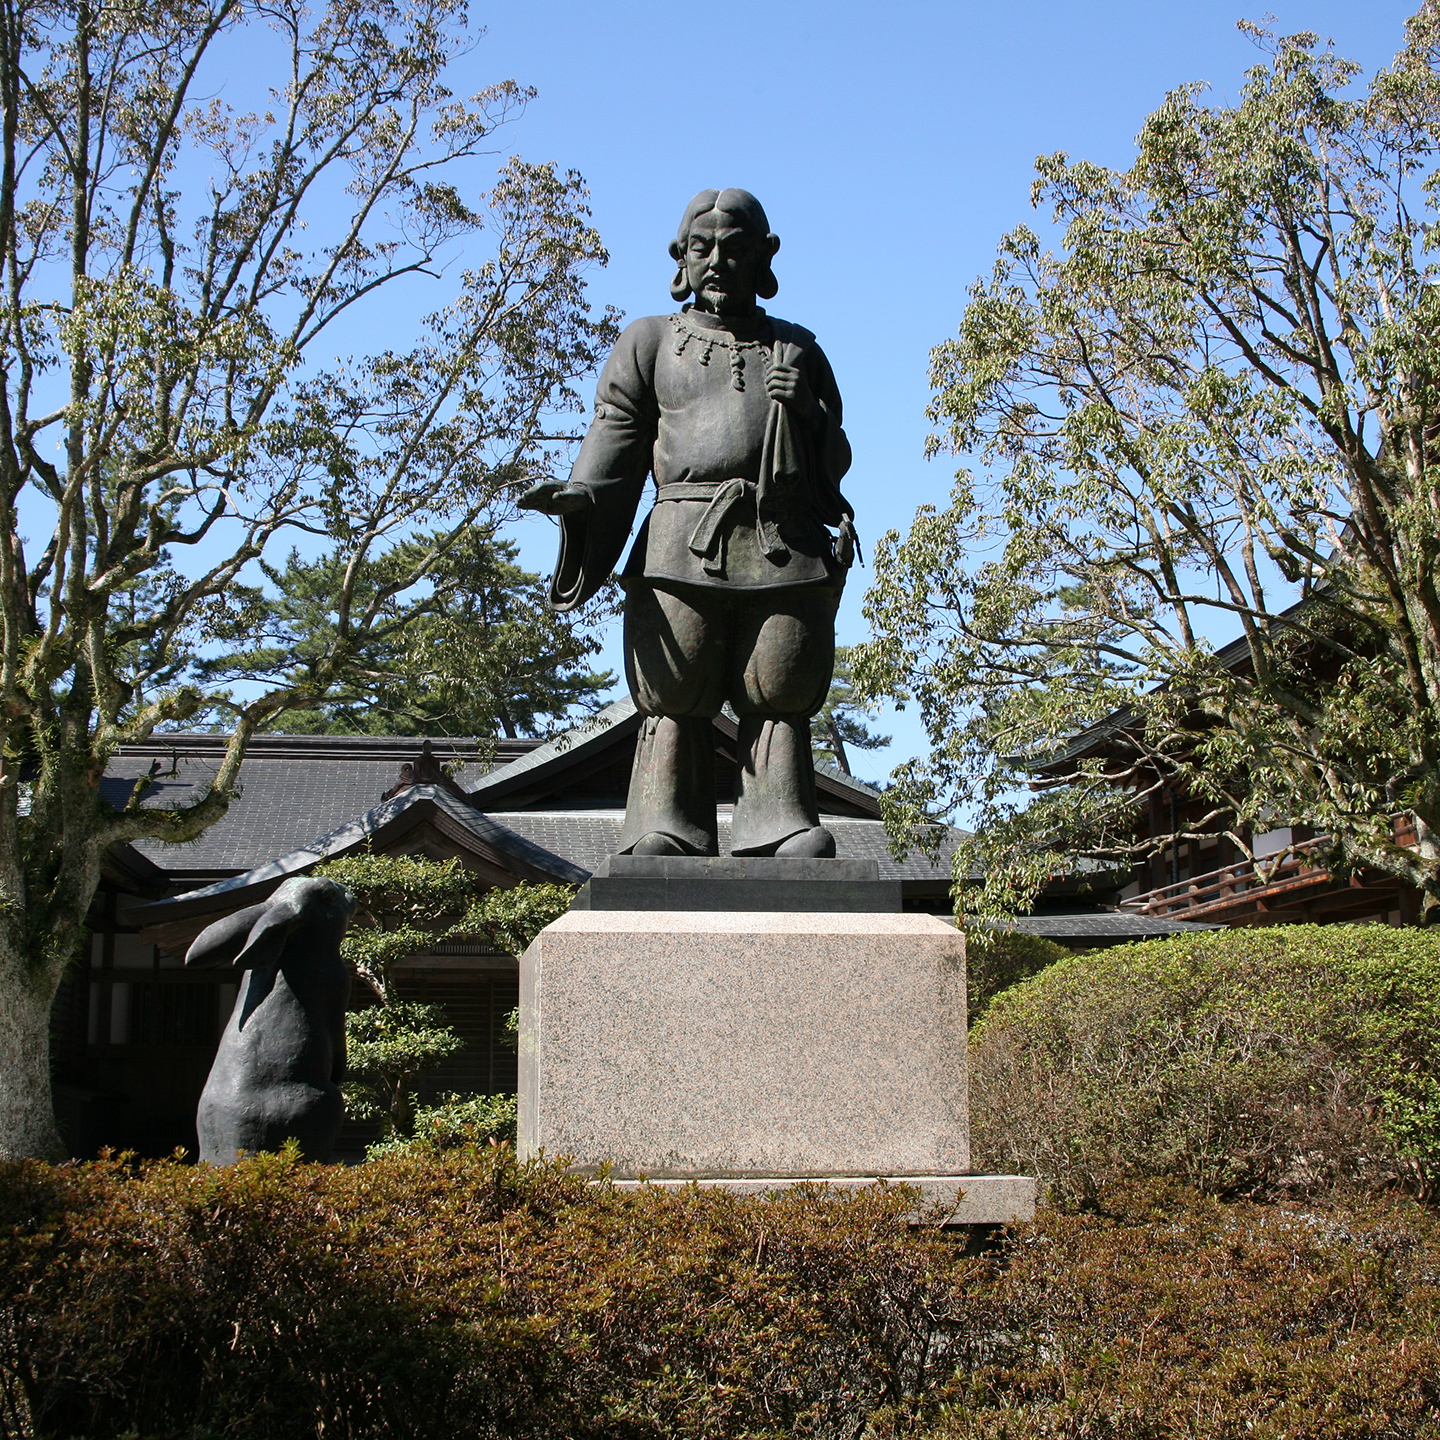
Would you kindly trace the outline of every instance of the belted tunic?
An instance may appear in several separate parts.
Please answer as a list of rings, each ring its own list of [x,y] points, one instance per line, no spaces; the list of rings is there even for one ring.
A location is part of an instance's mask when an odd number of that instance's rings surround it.
[[[615,567],[635,519],[648,475],[656,482],[656,504],[642,526],[620,577],[624,585],[641,582],[748,590],[841,585],[853,552],[852,511],[839,490],[851,456],[841,423],[841,401],[829,363],[810,331],[758,311],[752,318],[719,317],[687,307],[677,314],[643,318],[626,328],[600,375],[593,419],[569,478],[590,491],[594,504],[590,513],[561,517],[561,552],[551,584],[550,602],[556,610],[571,610],[591,597]],[[766,395],[766,374],[776,359],[801,367],[820,411],[809,423]]]

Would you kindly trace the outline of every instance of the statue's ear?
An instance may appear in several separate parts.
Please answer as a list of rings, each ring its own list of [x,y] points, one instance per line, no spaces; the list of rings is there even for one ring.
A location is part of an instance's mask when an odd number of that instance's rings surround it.
[[[186,952],[185,967],[212,968],[233,965],[237,956],[245,945],[252,928],[270,906],[267,901],[238,911],[205,927]]]
[[[271,964],[278,961],[291,931],[301,917],[300,909],[289,901],[269,904],[250,929],[243,948],[233,962],[236,968],[251,969]]]
[[[757,297],[769,300],[778,292],[778,282],[768,262],[757,279],[756,290]],[[766,238],[771,260],[778,251],[781,243],[778,235],[771,233]]]
[[[679,239],[670,241],[668,248],[670,255],[677,265],[677,271],[670,283],[670,294],[678,304],[690,297],[691,290],[683,257],[683,250]]]

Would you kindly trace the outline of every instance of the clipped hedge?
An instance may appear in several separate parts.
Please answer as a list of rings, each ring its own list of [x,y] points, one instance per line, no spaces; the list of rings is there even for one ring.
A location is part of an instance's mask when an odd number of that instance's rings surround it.
[[[973,1026],[984,1013],[996,995],[1072,955],[1069,949],[1049,939],[1015,930],[991,929],[975,926],[967,931],[967,965],[968,1023]]]
[[[260,1156],[229,1169],[154,1162],[129,1175],[117,1164],[0,1166],[0,1398],[8,1434],[30,1437],[396,1437],[668,1437],[848,1435],[875,1407],[922,1393],[943,1361],[934,1343],[960,1290],[954,1245],[908,1232],[906,1197],[891,1191],[842,1200],[804,1189],[767,1202],[710,1193],[628,1195],[572,1177],[553,1164],[517,1164],[508,1146],[399,1154],[352,1168],[298,1165],[290,1156]]]
[[[1293,926],[1232,930],[1129,945],[1069,958],[996,997],[970,1037],[973,1146],[981,1166],[1041,1174],[1061,1197],[1090,1199],[1119,1178],[1169,1175],[1216,1195],[1259,1197],[1315,1193],[1340,1184],[1403,1184],[1421,1196],[1434,1196],[1440,1183],[1440,934],[1373,926]]]
[[[24,1440],[206,1439],[544,1437],[548,1440],[776,1440],[783,1436],[980,1440],[1103,1437],[1137,1440],[1390,1440],[1440,1436],[1440,1225],[1408,1199],[1291,1209],[1211,1202],[1172,1186],[1111,1191],[1105,1213],[1044,1213],[997,1257],[967,1258],[951,1239],[908,1229],[902,1192],[842,1198],[806,1188],[763,1200],[706,1192],[621,1194],[493,1146],[391,1157],[351,1169],[299,1165],[286,1156],[261,1156],[226,1171],[172,1164],[0,1167],[0,1430]]]
[[[1324,1209],[1223,1203],[1151,1182],[1108,1192],[1106,1213],[1050,1213],[1018,1236],[1007,1269],[982,1276],[965,1332],[957,1338],[955,1377],[870,1435],[935,1440],[1433,1440],[1440,1435],[1440,1299],[1436,1287],[1440,1234],[1435,1217],[1411,1202],[1392,1199]]]

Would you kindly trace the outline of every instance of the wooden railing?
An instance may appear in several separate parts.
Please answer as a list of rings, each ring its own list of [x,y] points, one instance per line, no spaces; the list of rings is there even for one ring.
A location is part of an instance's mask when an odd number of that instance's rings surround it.
[[[1242,860],[1220,869],[1148,891],[1120,902],[1120,909],[1125,912],[1161,916],[1183,911],[1193,916],[1230,906],[1241,897],[1254,900],[1268,899],[1328,877],[1328,871],[1311,862],[1310,855],[1328,844],[1324,837],[1297,843],[1283,858],[1268,864],[1263,856],[1258,861]]]

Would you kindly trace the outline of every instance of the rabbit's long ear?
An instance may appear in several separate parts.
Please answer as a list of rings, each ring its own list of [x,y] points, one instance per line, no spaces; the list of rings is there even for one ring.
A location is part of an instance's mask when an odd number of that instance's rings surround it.
[[[244,908],[210,925],[203,930],[188,949],[184,962],[187,967],[212,968],[232,965],[244,946],[253,927],[269,907],[267,902]]]
[[[278,961],[290,932],[301,917],[300,908],[288,901],[276,903],[272,901],[254,923],[241,950],[233,962],[237,968],[252,969]]]

